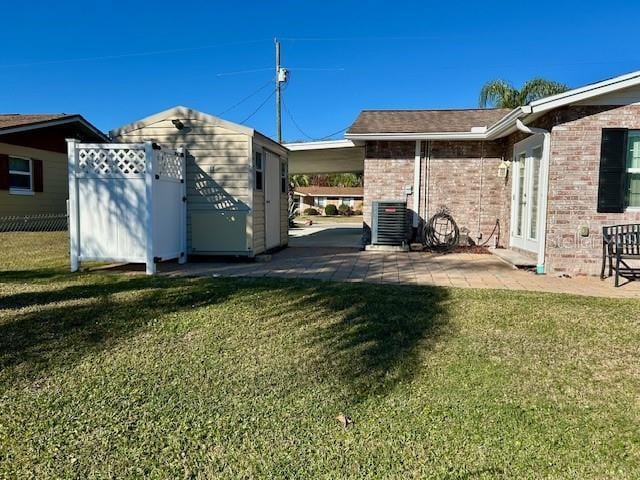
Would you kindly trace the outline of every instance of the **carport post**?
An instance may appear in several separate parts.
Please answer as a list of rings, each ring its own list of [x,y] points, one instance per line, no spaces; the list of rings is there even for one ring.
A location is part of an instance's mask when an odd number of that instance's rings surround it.
[[[68,155],[68,181],[69,197],[67,205],[67,216],[70,246],[70,272],[76,272],[79,268],[79,251],[80,247],[79,226],[78,195],[78,190],[76,174],[76,139],[66,139]]]
[[[154,176],[155,154],[153,144],[151,141],[144,142],[145,158],[145,197],[146,207],[145,230],[146,243],[145,247],[146,259],[146,274],[151,275],[156,274],[156,267],[154,258],[153,231],[153,182]]]

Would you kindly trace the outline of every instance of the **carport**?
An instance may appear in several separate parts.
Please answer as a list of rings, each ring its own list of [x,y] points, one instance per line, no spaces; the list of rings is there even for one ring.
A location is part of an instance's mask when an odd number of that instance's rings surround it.
[[[290,143],[284,145],[289,151],[289,174],[308,174],[360,173],[364,171],[364,146],[358,145],[350,140],[329,140],[321,141]],[[304,248],[357,248],[361,247],[362,231],[362,223],[343,222],[332,223],[319,218],[316,225],[293,228],[289,233],[289,246]]]

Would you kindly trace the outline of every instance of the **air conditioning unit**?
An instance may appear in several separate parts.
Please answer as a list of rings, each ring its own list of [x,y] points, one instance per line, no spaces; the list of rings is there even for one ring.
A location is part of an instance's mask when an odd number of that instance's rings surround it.
[[[407,243],[408,235],[407,209],[404,201],[373,201],[373,212],[372,245],[402,246]]]

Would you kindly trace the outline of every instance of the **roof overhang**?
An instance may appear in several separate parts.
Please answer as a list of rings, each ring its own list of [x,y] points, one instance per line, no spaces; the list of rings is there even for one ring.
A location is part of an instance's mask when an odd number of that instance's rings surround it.
[[[70,115],[64,117],[25,124],[12,127],[0,128],[0,136],[10,134],[27,132],[40,129],[77,123],[81,125],[91,132],[97,137],[104,141],[108,141],[108,137],[98,129],[86,120],[80,115]]]
[[[339,173],[360,172],[364,170],[364,147],[348,139],[335,140],[304,142],[288,143],[283,145],[289,150],[289,174],[324,174]]]

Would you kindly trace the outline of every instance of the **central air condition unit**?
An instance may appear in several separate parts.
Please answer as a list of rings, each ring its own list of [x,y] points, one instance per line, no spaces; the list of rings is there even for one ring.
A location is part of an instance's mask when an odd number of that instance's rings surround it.
[[[374,245],[401,246],[406,244],[408,235],[407,222],[407,209],[404,201],[373,201],[373,220],[372,243]]]

